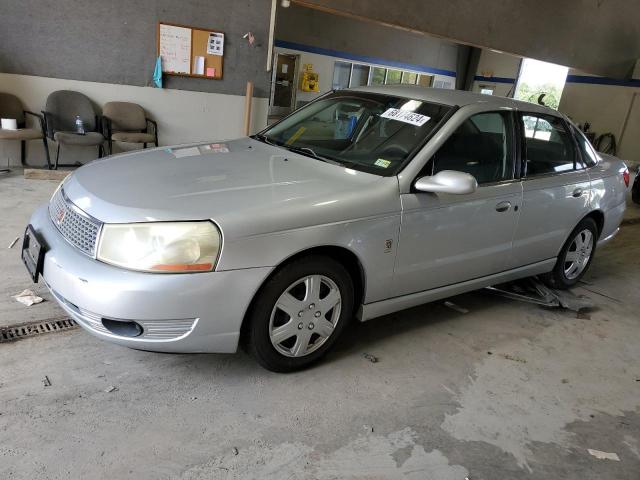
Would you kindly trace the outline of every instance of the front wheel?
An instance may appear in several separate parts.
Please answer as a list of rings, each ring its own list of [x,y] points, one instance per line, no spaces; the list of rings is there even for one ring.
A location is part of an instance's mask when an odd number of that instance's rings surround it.
[[[347,270],[339,263],[329,257],[310,256],[287,265],[270,278],[260,291],[255,300],[248,318],[248,347],[250,352],[263,367],[275,372],[290,372],[307,367],[325,355],[335,342],[353,315],[354,294],[353,283]]]
[[[542,277],[545,282],[553,288],[566,289],[576,284],[588,270],[594,255],[598,236],[598,230],[595,221],[591,218],[584,218],[572,232],[561,251],[553,271]]]

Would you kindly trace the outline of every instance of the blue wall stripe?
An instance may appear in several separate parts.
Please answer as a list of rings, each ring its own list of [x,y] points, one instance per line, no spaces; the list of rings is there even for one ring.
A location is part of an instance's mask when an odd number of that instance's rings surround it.
[[[499,83],[514,84],[516,81],[516,79],[507,77],[488,77],[476,75],[474,78],[475,81],[481,81],[495,83]]]
[[[567,75],[567,83],[595,84],[600,85],[624,86],[627,87],[640,87],[640,80],[635,79],[629,80],[621,80],[605,77],[599,77],[576,75]]]
[[[456,72],[447,70],[412,64],[393,61],[371,56],[359,55],[346,52],[305,45],[276,39],[274,43],[276,47],[284,48],[329,56],[342,58],[358,62],[376,64],[400,69],[411,70],[425,73],[442,75],[452,77],[456,77]]]

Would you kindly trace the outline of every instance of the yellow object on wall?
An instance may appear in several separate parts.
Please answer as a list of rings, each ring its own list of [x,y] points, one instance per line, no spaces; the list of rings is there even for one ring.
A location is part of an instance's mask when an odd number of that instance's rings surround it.
[[[302,73],[300,89],[305,92],[319,92],[319,75],[314,72],[305,70]]]

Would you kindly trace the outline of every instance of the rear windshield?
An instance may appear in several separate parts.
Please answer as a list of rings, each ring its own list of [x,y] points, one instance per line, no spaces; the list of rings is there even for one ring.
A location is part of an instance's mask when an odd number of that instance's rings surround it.
[[[435,131],[453,107],[417,100],[378,94],[344,91],[334,93],[306,106],[255,137],[259,140],[289,149],[317,160],[334,163],[353,169],[385,176],[395,175],[415,154]]]

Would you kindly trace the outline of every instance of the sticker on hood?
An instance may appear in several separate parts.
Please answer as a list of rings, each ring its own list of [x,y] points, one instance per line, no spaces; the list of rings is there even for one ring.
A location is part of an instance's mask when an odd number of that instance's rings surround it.
[[[388,108],[384,113],[380,115],[381,118],[385,118],[394,120],[410,124],[419,127],[423,125],[429,121],[431,117],[412,112],[407,110],[403,110],[394,108]]]

